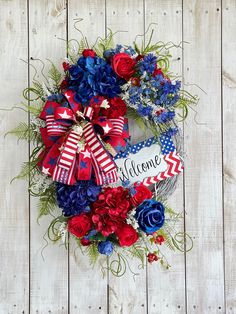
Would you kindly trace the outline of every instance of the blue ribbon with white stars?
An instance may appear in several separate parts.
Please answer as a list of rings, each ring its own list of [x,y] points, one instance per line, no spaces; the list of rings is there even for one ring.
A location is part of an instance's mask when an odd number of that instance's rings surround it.
[[[114,159],[124,158],[128,156],[130,154],[135,154],[145,147],[149,147],[158,142],[157,138],[153,137],[143,141],[129,146],[127,150],[116,155]],[[175,151],[175,147],[173,142],[170,136],[162,135],[161,137],[160,135],[161,151],[163,155],[165,155],[171,152]]]

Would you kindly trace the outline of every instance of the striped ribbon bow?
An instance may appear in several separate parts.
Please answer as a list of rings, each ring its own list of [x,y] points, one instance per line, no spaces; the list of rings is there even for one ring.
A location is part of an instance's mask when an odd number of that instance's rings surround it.
[[[76,184],[76,180],[90,180],[92,172],[95,174],[96,181],[98,185],[104,185],[116,182],[118,179],[117,168],[111,155],[115,156],[117,152],[114,146],[111,139],[115,138],[115,144],[118,138],[122,140],[125,118],[121,117],[114,119],[108,119],[103,116],[98,116],[94,117],[94,109],[90,106],[86,107],[82,112],[82,106],[75,101],[73,91],[68,91],[65,95],[70,106],[70,108],[62,105],[56,102],[47,101],[39,118],[46,120],[46,128],[41,128],[41,134],[46,148],[42,155],[42,161],[39,166],[45,174],[52,176],[53,180],[59,182],[70,185]],[[109,153],[106,147],[107,143],[109,146]]]

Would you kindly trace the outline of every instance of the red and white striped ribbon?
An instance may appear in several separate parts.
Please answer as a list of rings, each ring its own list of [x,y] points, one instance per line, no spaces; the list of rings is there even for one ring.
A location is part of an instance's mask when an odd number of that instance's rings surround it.
[[[46,119],[47,132],[49,136],[60,136],[66,132],[67,128],[68,127],[58,124],[55,120],[54,115],[48,115],[47,114]]]
[[[93,115],[94,111],[94,109],[92,107],[88,106],[89,107],[85,107],[84,112],[84,116],[90,120],[88,121],[92,120]]]
[[[71,131],[66,141],[58,162],[58,166],[59,166],[62,168],[69,170],[72,166],[74,160],[76,156],[77,149],[77,145],[81,136],[77,133],[75,131]]]
[[[75,165],[75,158],[72,165],[72,167],[68,170],[63,168],[56,165],[56,166],[53,173],[53,180],[61,183],[71,185],[75,184],[75,178],[73,177],[73,173]]]
[[[123,131],[124,125],[124,117],[118,117],[120,118],[113,119],[109,119],[112,123],[113,127],[111,131],[109,133],[109,137],[110,135],[113,136],[121,136]]]
[[[118,181],[118,175],[117,170],[113,170],[106,174],[103,173],[99,167],[97,162],[96,159],[92,153],[91,155],[93,168],[95,175],[97,185],[106,185],[114,183]]]
[[[97,137],[92,124],[89,122],[84,128],[83,132],[86,142],[95,158],[97,163],[103,172],[106,174],[112,171],[117,169],[116,165],[112,159],[108,154],[103,146]]]

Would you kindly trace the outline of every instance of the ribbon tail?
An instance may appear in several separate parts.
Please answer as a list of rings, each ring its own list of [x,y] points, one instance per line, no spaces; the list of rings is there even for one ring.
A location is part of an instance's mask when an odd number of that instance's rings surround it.
[[[108,185],[114,183],[118,181],[118,174],[116,169],[109,172],[110,173],[104,174],[101,170],[98,164],[96,159],[92,153],[91,155],[93,168],[97,185]]]
[[[71,185],[75,184],[76,180],[75,179],[75,170],[76,160],[77,146],[78,142],[81,137],[77,132],[73,131],[71,131],[67,139],[64,147],[61,153],[57,164],[54,170],[53,175],[53,180],[59,182],[66,184]]]
[[[97,136],[91,123],[87,123],[85,127],[84,128],[84,135],[86,142],[90,149],[91,153],[96,161],[97,164],[101,171],[102,172],[106,175],[110,172],[117,171],[117,169],[116,165],[101,143]]]

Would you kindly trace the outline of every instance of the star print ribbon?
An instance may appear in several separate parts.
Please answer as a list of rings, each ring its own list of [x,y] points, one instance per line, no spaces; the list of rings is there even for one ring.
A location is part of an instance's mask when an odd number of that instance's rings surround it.
[[[40,129],[45,148],[44,152],[41,155],[41,161],[39,165],[44,173],[51,176],[56,181],[71,185],[75,184],[77,180],[89,180],[93,170],[97,183],[102,185],[116,182],[118,178],[116,166],[110,153],[114,156],[123,148],[127,145],[124,139],[129,137],[127,126],[127,119],[120,117],[116,119],[109,119],[98,115],[101,102],[100,96],[96,102],[96,106],[88,106],[82,111],[82,105],[76,102],[74,92],[69,90],[64,95],[66,100],[61,103],[51,101],[47,101],[39,117],[46,121],[46,127]],[[107,150],[109,146],[109,154]]]

